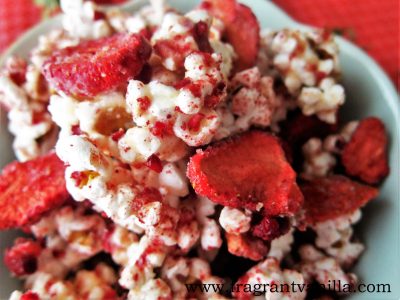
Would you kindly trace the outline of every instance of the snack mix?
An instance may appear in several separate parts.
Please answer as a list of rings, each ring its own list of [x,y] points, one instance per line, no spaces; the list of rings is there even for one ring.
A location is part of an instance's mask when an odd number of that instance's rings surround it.
[[[11,293],[10,300],[85,299],[252,299],[261,295],[240,289],[240,285],[299,283],[320,285],[336,279],[342,284],[355,285],[358,277],[350,270],[365,248],[353,234],[353,226],[362,216],[361,208],[378,195],[377,185],[388,175],[387,138],[383,122],[373,116],[341,125],[338,112],[345,101],[345,89],[340,83],[339,49],[332,34],[325,30],[300,31],[295,29],[262,30],[251,9],[233,0],[206,0],[184,15],[162,1],[156,0],[132,14],[114,8],[110,9],[80,0],[61,0],[63,27],[43,34],[27,60],[19,57],[9,57],[0,74],[0,102],[7,113],[9,130],[14,136],[13,149],[18,160],[5,167],[0,176],[0,229],[20,228],[29,236],[17,238],[5,254],[5,264],[13,276],[23,280],[24,290]],[[266,292],[261,299],[306,299],[307,292],[286,291],[279,293]],[[307,291],[314,299],[334,299],[336,292],[316,288]],[[190,290],[187,285],[224,284],[225,290]]]

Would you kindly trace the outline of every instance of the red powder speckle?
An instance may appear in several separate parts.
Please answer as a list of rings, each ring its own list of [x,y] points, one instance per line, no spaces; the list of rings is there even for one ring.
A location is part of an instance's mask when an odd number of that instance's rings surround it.
[[[142,97],[137,99],[138,104],[139,102],[139,107],[142,113],[143,112],[144,112],[148,110],[151,104],[151,100],[146,96]]]
[[[74,125],[72,125],[71,128],[72,135],[81,135],[82,133],[81,128],[80,130],[80,125],[78,124]]]
[[[154,125],[150,130],[153,135],[158,137],[162,137],[165,135],[170,135],[173,133],[172,124],[167,122],[163,122],[157,121]]]

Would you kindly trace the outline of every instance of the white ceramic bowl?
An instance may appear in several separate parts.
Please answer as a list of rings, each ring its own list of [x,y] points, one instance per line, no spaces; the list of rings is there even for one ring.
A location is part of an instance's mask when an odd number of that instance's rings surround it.
[[[392,292],[387,294],[375,293],[353,294],[350,299],[400,299],[400,192],[399,167],[400,149],[400,102],[397,94],[390,80],[377,64],[360,49],[344,39],[338,38],[341,52],[341,63],[343,71],[343,81],[347,96],[347,102],[342,109],[341,120],[346,121],[373,115],[379,117],[384,121],[390,136],[390,162],[391,172],[381,188],[380,197],[365,207],[363,217],[357,228],[357,235],[366,245],[366,250],[353,271],[360,276],[361,283],[377,283],[390,284]],[[284,27],[299,28],[307,28],[293,20],[271,2],[264,0],[243,0],[242,2],[251,7],[257,16],[263,28],[279,29]],[[0,63],[7,57],[14,54],[22,56],[28,56],[30,50],[37,42],[38,36],[53,28],[60,27],[60,18],[56,17],[40,24],[22,36],[5,54]],[[11,161],[14,157],[11,148],[12,139],[6,129],[6,119],[3,112],[1,120],[0,133],[0,167]],[[17,280],[11,278],[3,264],[1,255],[0,270],[0,299],[7,299],[11,291],[21,286]],[[6,247],[12,244],[12,239],[20,233],[13,231],[0,233],[0,250],[2,254]],[[171,5],[183,11],[187,11],[199,2],[195,0],[171,0]],[[144,1],[138,0],[133,4],[126,5],[124,9],[132,11],[143,5]]]

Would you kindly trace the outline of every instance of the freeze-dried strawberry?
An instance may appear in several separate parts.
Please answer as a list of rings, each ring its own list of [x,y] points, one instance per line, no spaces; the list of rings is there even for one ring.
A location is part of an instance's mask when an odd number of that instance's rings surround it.
[[[252,228],[251,232],[253,236],[260,238],[266,241],[270,241],[281,236],[285,234],[289,231],[290,227],[289,223],[288,218],[281,218],[264,216],[262,220],[256,225]]]
[[[74,47],[68,47],[57,51],[44,63],[43,72],[46,78],[53,87],[60,90],[69,95],[79,98],[92,98],[101,93],[113,90],[125,84],[130,79],[139,74],[143,66],[149,58],[151,53],[151,47],[145,38],[137,34],[117,34],[112,36],[95,40],[85,41]]]
[[[389,171],[387,152],[387,148],[388,140],[384,125],[381,120],[373,117],[364,119],[360,122],[352,136],[350,141],[344,146],[341,159],[347,174],[359,178],[363,181],[370,184],[377,184],[388,175]]]
[[[338,129],[336,124],[332,125],[324,122],[319,119],[315,116],[307,116],[303,115],[300,111],[298,111],[288,118],[282,125],[282,132],[281,137],[292,147],[300,146],[313,137],[324,137],[329,134],[334,132]]]
[[[33,160],[22,163],[18,162],[13,162],[5,167],[0,176],[0,229],[5,229],[15,227],[19,227],[34,221],[44,213],[63,204],[69,198],[64,178],[64,172],[65,168],[63,162],[59,160],[55,153],[50,153]]]
[[[8,269],[16,276],[21,276],[30,274],[34,273],[37,269],[37,258],[40,254],[42,249],[40,243],[36,241],[29,239],[22,238],[18,238],[15,242],[14,246],[10,248],[5,251],[4,262]]]
[[[225,25],[225,33],[228,40],[233,46],[238,56],[237,69],[242,70],[254,66],[258,54],[260,39],[260,27],[257,19],[250,8],[244,5],[239,3],[235,0],[227,0],[223,1],[217,0],[204,0],[200,7],[207,10],[213,15],[223,21]]]
[[[40,300],[40,298],[38,294],[32,291],[28,291],[24,293],[20,298],[20,300]]]
[[[331,175],[331,176],[309,180],[306,181],[300,186],[304,196],[304,200],[305,220],[307,224],[312,224],[336,218],[343,215],[350,214],[367,203],[378,195],[378,189],[355,182],[346,177],[338,175]]]
[[[190,159],[187,174],[196,193],[207,197],[217,203],[227,206],[238,208],[246,208],[254,211],[263,207],[265,215],[275,216],[280,215],[293,215],[300,207],[303,199],[300,191],[296,183],[296,174],[287,161],[283,150],[278,139],[270,134],[259,131],[250,131],[210,146],[204,151],[200,150]]]
[[[6,68],[6,73],[16,85],[20,86],[24,84],[26,81],[27,63],[25,59],[18,57],[12,57],[6,61],[5,70]]]
[[[232,254],[238,256],[247,258],[256,261],[258,261],[266,257],[269,251],[269,246],[259,239],[243,234],[235,235],[237,234],[231,234],[226,232],[225,234],[227,241],[228,251]]]
[[[213,52],[213,49],[210,44],[209,39],[209,31],[208,24],[203,21],[198,21],[194,26],[192,30],[192,34],[195,40],[200,51],[211,53]]]

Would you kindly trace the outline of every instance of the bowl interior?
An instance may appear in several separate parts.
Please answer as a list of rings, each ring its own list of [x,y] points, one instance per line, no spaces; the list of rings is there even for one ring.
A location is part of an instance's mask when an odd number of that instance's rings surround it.
[[[400,299],[400,252],[399,248],[400,238],[400,182],[399,178],[400,170],[399,160],[400,156],[400,108],[398,96],[392,84],[388,78],[372,59],[367,56],[363,51],[345,40],[338,38],[341,51],[341,63],[343,71],[343,83],[346,89],[347,101],[341,112],[342,121],[358,119],[368,116],[377,116],[383,120],[390,135],[390,159],[391,173],[382,186],[379,197],[363,210],[363,217],[357,228],[357,235],[366,246],[366,250],[355,267],[354,272],[360,276],[360,282],[367,284],[372,283],[391,284],[391,293],[367,293],[350,295],[350,299]],[[251,7],[260,21],[262,28],[267,28],[277,29],[285,27],[295,27],[304,28],[305,26],[297,23],[269,1],[261,0],[243,0],[242,2]],[[53,28],[60,27],[60,18],[56,17],[39,25],[27,33],[12,46],[5,54],[3,58],[13,54],[28,56],[30,49],[36,44],[38,36]],[[20,283],[16,280],[11,278],[3,263],[2,256],[5,248],[11,245],[14,237],[20,233],[14,231],[0,232],[0,299],[7,299],[13,289],[20,288]],[[11,147],[12,139],[7,130],[7,119],[2,111],[0,131],[0,168],[14,158]],[[195,0],[178,1],[180,0],[169,1],[173,7],[186,11],[195,6],[199,2]],[[126,6],[127,11],[131,11],[142,5],[144,1],[137,1],[132,5]]]

